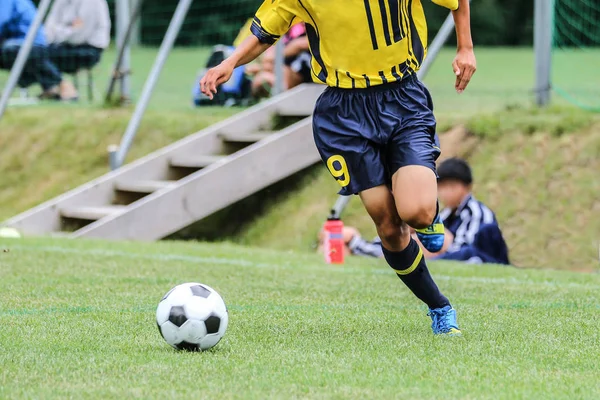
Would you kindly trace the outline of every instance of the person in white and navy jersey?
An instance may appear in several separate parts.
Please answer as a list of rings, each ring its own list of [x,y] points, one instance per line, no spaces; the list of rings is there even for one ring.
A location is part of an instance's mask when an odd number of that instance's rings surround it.
[[[425,254],[432,258],[439,259],[464,261],[472,263],[482,263],[509,264],[508,249],[502,234],[495,215],[488,207],[474,197],[472,193],[472,186],[473,180],[471,168],[466,161],[456,158],[450,158],[441,163],[438,168],[438,191],[440,199],[446,208],[439,212],[446,230],[445,242],[441,251],[434,254]]]

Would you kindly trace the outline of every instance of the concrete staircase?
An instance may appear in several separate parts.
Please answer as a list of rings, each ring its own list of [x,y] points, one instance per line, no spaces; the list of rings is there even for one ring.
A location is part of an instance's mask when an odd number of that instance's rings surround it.
[[[312,112],[314,104],[323,86],[308,84],[295,88],[181,140],[117,170],[107,174],[6,221],[1,225],[15,228],[25,235],[52,235],[72,237],[89,237],[110,239],[155,240],[165,237],[319,161],[319,157],[312,138]],[[275,116],[303,118],[280,131],[270,131]]]

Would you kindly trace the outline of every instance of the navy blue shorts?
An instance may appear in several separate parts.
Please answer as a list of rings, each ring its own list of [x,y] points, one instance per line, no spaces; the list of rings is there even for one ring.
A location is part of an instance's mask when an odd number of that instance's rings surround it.
[[[357,89],[326,88],[317,101],[313,118],[314,141],[323,161],[342,188],[339,193],[343,195],[356,194],[364,190],[378,186],[391,184],[391,176],[401,167],[412,165],[426,166],[435,172],[435,162],[440,154],[439,142],[436,134],[436,125],[431,97],[425,86],[413,74],[399,82]]]

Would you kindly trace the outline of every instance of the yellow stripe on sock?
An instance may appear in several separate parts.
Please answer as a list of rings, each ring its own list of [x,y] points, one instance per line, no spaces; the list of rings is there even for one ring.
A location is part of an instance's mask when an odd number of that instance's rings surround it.
[[[419,252],[415,259],[411,265],[411,266],[406,269],[402,270],[393,270],[399,275],[407,275],[413,272],[417,267],[421,261],[423,257],[423,253],[421,248],[419,246]]]

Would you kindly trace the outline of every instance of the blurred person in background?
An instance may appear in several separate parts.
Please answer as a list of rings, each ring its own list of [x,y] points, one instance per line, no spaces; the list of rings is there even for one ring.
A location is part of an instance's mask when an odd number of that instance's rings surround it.
[[[464,160],[457,158],[451,158],[441,162],[437,169],[438,179],[438,195],[445,208],[439,213],[445,227],[445,236],[444,245],[439,253],[429,253],[423,248],[424,255],[428,258],[463,261],[476,264],[489,263],[509,265],[508,249],[495,215],[486,205],[476,199],[472,192],[473,176],[469,164]]]
[[[290,89],[303,83],[308,83],[312,82],[311,67],[311,54],[309,50],[309,46],[308,37],[303,23],[301,24],[301,31],[286,44],[284,51],[284,63],[286,68],[284,69],[285,77],[286,89]]]
[[[39,83],[43,91],[40,97],[44,99],[69,100],[77,100],[77,92],[71,82],[63,79],[60,71],[49,58],[43,26],[41,27],[35,37],[28,60],[25,64],[18,82],[19,87],[26,88],[35,83]],[[0,0],[0,68],[10,70],[14,63],[37,12],[36,8],[31,0]]]
[[[51,59],[63,73],[74,73],[81,69],[90,69],[98,63],[104,50],[108,47],[110,40],[111,21],[109,15],[109,10],[106,0],[55,0],[46,21],[46,34],[49,47],[49,54]]]
[[[309,49],[309,43],[305,28],[304,23],[299,23],[292,26],[283,38],[284,48],[284,85],[286,90],[295,87],[302,83],[312,82],[311,71],[311,55]],[[261,56],[260,63],[248,65],[246,68],[248,74],[253,75],[252,84],[252,93],[254,97],[258,98],[270,96],[272,87],[275,85],[275,59],[276,51],[275,47],[271,47]]]

